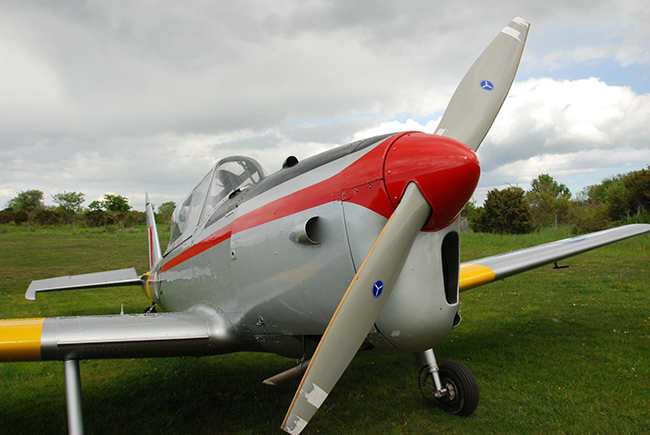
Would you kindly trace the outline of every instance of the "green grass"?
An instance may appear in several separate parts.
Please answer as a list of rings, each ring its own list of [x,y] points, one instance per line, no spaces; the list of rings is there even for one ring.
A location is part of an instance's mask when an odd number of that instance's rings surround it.
[[[456,359],[468,365],[477,376],[482,396],[476,412],[469,418],[453,417],[431,406],[421,398],[416,384],[417,370],[409,353],[355,359],[304,433],[309,434],[536,433],[650,433],[650,415],[650,236],[641,236],[562,261],[571,268],[555,270],[547,266],[461,294],[462,323],[436,351],[439,360]],[[262,386],[261,380],[293,365],[293,361],[275,355],[245,353],[206,358],[81,361],[85,428],[88,434],[214,434],[280,434],[279,426],[295,392],[297,382],[275,388]],[[33,228],[31,232],[11,226],[0,226],[0,318],[117,313],[123,303],[127,312],[139,312],[150,303],[138,288],[40,293],[34,303],[22,298],[30,279],[135,266],[139,274],[147,269],[146,231],[142,229],[110,231],[66,228]],[[63,368],[60,362],[0,363],[0,433],[66,433],[65,401]],[[553,240],[552,230],[525,236],[506,236],[462,233],[463,261]]]

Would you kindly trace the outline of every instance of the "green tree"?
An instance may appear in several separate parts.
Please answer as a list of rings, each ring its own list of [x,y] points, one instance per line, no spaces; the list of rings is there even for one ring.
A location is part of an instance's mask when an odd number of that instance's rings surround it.
[[[530,208],[533,225],[537,228],[554,225],[556,215],[559,222],[566,222],[569,216],[571,207],[570,201],[571,193],[567,186],[556,181],[548,174],[540,174],[536,179],[532,180],[530,189],[525,196]]]
[[[614,177],[612,178],[603,180],[602,184],[586,186],[578,196],[573,212],[574,220],[573,232],[580,233],[597,231],[611,226],[618,216],[624,209],[621,202],[617,198],[624,189],[620,177]]]
[[[86,215],[88,221],[91,226],[108,225],[118,222],[122,222],[125,218],[132,207],[128,203],[128,199],[120,195],[105,194],[103,201],[93,201],[88,205],[89,211]]]
[[[650,165],[648,168],[619,175],[604,180],[599,184],[586,187],[580,194],[574,210],[575,220],[574,231],[579,232],[593,231],[613,226],[618,222],[627,222],[631,220],[638,222],[650,222]]]
[[[474,224],[478,218],[481,212],[481,209],[476,207],[475,201],[469,201],[463,208],[461,212],[461,218],[466,218],[468,222],[470,228],[473,228]]]
[[[628,215],[634,215],[639,216],[646,214],[650,211],[650,166],[647,167],[649,168],[631,172],[625,175],[622,180],[626,191],[626,200],[628,209],[627,211]]]
[[[88,209],[91,211],[102,211],[104,210],[104,206],[102,201],[93,200],[88,206]]]
[[[16,210],[14,211],[22,210],[27,211],[25,212],[30,213],[36,209],[43,206],[43,201],[44,193],[39,190],[29,190],[20,192],[17,196],[13,198],[7,203],[7,207]]]
[[[167,201],[162,204],[158,207],[158,211],[157,216],[160,222],[171,222],[171,217],[176,207],[175,202],[171,201]]]
[[[105,210],[112,213],[123,214],[129,211],[132,207],[128,204],[128,200],[124,197],[119,195],[105,194],[104,197],[103,206]]]
[[[76,214],[82,210],[82,206],[81,206],[85,199],[85,194],[80,192],[65,192],[53,195],[52,196],[53,200],[58,206],[57,208],[60,215],[64,217],[69,224]]]
[[[15,222],[20,225],[24,221],[28,221],[28,229],[30,226],[32,217],[35,210],[43,207],[43,200],[44,194],[41,190],[33,190],[23,191],[13,198],[7,203],[8,207],[12,208],[16,211]],[[23,220],[24,216],[23,213],[18,212],[23,212],[26,214],[27,218]]]
[[[486,200],[473,227],[474,231],[483,232],[505,234],[522,234],[531,232],[533,228],[530,211],[524,197],[524,189],[512,186],[502,190],[494,189],[489,192]]]

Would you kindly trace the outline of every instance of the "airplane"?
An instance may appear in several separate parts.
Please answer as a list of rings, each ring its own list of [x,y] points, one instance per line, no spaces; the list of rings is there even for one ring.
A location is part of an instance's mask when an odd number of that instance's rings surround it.
[[[248,351],[273,353],[302,360],[301,365],[264,381],[272,385],[303,377],[280,428],[291,434],[301,433],[355,356],[397,352],[413,352],[420,368],[419,383],[422,394],[445,411],[462,416],[472,415],[479,402],[478,383],[468,366],[454,360],[438,364],[433,350],[460,322],[459,293],[623,239],[650,232],[650,224],[628,225],[460,264],[459,214],[479,183],[480,167],[476,152],[492,124],[514,80],[529,29],[529,22],[516,17],[497,35],[461,81],[433,135],[412,131],[373,137],[336,148],[301,161],[289,156],[279,171],[268,175],[257,161],[240,155],[222,158],[174,210],[169,246],[162,254],[151,202],[146,198],[150,271],[141,276],[129,269],[32,281],[24,297],[34,301],[38,292],[116,286],[141,286],[153,305],[143,314],[0,320],[0,361],[60,360],[64,366],[69,434],[83,434],[83,421],[79,359],[203,356]]]

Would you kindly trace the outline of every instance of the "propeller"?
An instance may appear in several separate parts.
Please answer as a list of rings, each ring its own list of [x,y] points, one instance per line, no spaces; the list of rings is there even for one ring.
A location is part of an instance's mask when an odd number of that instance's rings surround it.
[[[464,196],[458,189],[460,185],[471,184],[472,192],[478,177],[478,166],[464,155],[452,163],[453,171],[446,173],[434,167],[416,166],[403,162],[399,165],[404,170],[406,187],[399,203],[351,283],[333,316],[314,354],[282,424],[282,429],[291,434],[299,434],[327,397],[357,352],[382,310],[391,293],[417,235],[434,211],[434,215],[456,215],[464,203],[459,205],[430,193],[450,188],[445,197]],[[436,132],[440,136],[446,136],[461,142],[476,151],[492,124],[510,88],[519,63],[529,26],[525,20],[517,17],[505,27],[473,65],[460,83],[451,100]],[[452,154],[442,157],[454,161]],[[445,178],[445,185],[440,185],[440,178]],[[456,158],[463,154],[455,150]],[[438,172],[441,177],[429,177]],[[446,205],[455,210],[443,210]],[[468,151],[461,143],[456,145]]]
[[[476,151],[486,135],[498,113],[507,95],[515,76],[524,47],[530,23],[521,18],[517,17],[508,24],[496,37],[472,66],[460,83],[453,95],[436,130],[436,134],[453,138],[463,143]]]
[[[415,183],[411,183],[407,187],[401,201],[382,231],[355,276],[331,320],[314,354],[282,425],[283,430],[291,434],[299,434],[323,402],[354,357],[382,309],[392,290],[416,236],[431,214],[431,208]]]

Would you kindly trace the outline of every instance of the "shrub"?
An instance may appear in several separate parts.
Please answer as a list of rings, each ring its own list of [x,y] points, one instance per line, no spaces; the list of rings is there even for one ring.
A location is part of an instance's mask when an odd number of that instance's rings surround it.
[[[47,209],[38,209],[34,214],[34,221],[39,224],[44,225],[53,225],[59,223],[59,214],[53,210]]]
[[[146,213],[138,211],[131,211],[127,213],[127,214],[124,220],[124,227],[133,227],[137,225],[142,225],[146,224]]]
[[[109,224],[109,220],[112,221],[109,216],[105,211],[101,210],[92,210],[86,213],[86,221],[88,226],[93,227],[98,227]]]
[[[17,225],[21,225],[23,222],[27,222],[29,218],[27,211],[23,210],[19,210],[15,212],[14,217],[14,221]]]
[[[528,206],[524,198],[524,190],[518,187],[511,187],[502,190],[494,189],[488,192],[487,198],[477,217],[476,222],[472,227],[474,231],[481,232],[504,234],[523,234],[530,233],[533,229],[531,214]]]
[[[14,222],[15,213],[13,209],[12,208],[8,208],[1,211],[0,212],[0,224],[5,224],[9,223]]]

